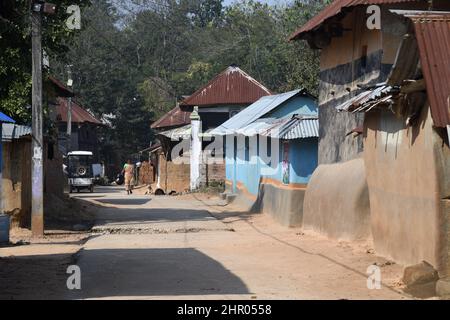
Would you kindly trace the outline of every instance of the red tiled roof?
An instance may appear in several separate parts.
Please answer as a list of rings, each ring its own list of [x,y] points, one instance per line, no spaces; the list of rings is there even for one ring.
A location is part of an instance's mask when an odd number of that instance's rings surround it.
[[[414,23],[416,36],[418,44],[422,69],[424,76],[433,119],[435,126],[440,127],[445,127],[450,124],[450,12],[423,12],[421,13],[414,13],[411,15],[407,15]]]
[[[178,107],[176,107],[151,125],[152,130],[153,129],[158,129],[175,127],[182,126],[189,124],[190,124],[190,114],[192,113],[183,111]]]
[[[199,106],[232,105],[252,104],[264,96],[271,95],[271,91],[239,68],[235,66],[231,66],[217,76],[206,85],[184,100],[181,106]]]
[[[390,4],[412,2],[427,2],[427,0],[335,0],[304,25],[300,28],[292,35],[291,34],[290,40],[296,40],[300,39],[307,33],[316,29],[322,25],[326,20],[331,18],[337,15],[343,11],[343,9],[353,7],[360,5],[375,5]]]
[[[102,122],[96,118],[90,113],[86,110],[81,107],[76,101],[72,100],[71,106],[72,108],[72,123],[89,123],[98,125],[102,125]],[[58,103],[56,107],[57,117],[57,122],[67,122],[68,104],[68,99],[59,97],[61,98],[57,98]]]

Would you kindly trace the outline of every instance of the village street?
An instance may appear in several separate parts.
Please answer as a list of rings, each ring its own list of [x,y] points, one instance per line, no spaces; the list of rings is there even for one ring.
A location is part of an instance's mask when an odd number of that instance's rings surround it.
[[[76,251],[73,242],[42,245],[36,244],[20,247],[32,251],[36,258],[44,255],[47,259],[61,250],[75,254],[70,260],[67,256],[58,264],[48,263],[34,264],[41,271],[27,271],[27,275],[15,272],[15,282],[2,289],[2,298],[16,299],[21,298],[94,299],[337,299],[404,299],[408,297],[400,292],[397,282],[401,274],[401,267],[389,263],[371,253],[367,245],[351,245],[330,241],[316,235],[306,234],[297,229],[288,229],[277,225],[265,215],[253,215],[235,212],[233,207],[224,207],[219,198],[199,194],[176,197],[152,197],[145,195],[128,196],[118,187],[107,187],[93,194],[84,193],[73,196],[100,204],[91,236]],[[383,286],[381,290],[367,290],[367,267],[374,263],[382,267]],[[66,287],[66,267],[71,264],[79,265],[81,272],[81,290],[70,291]],[[8,258],[6,251],[12,248],[0,249],[0,261]],[[39,278],[28,287],[25,283],[27,277]],[[20,255],[20,251],[15,250],[14,255]],[[74,251],[60,248],[66,246]],[[34,277],[28,273],[38,272]]]

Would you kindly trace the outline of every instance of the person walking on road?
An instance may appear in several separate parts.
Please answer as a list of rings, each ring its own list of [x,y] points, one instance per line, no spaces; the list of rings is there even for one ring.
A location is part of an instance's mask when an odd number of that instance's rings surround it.
[[[124,166],[122,173],[124,175],[125,185],[126,190],[128,195],[132,194],[134,192],[132,192],[134,180],[134,170],[135,170],[134,166],[131,161],[132,160],[128,160],[126,164]]]

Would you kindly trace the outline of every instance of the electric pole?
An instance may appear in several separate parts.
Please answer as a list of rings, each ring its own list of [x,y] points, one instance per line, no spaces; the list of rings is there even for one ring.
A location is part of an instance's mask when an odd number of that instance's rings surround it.
[[[43,204],[43,142],[42,99],[42,16],[40,4],[33,4],[31,17],[32,33],[32,154],[32,197],[31,228],[33,237],[43,237],[44,233]]]
[[[72,151],[71,150],[71,144],[72,124],[72,97],[68,97],[68,102],[67,119],[67,123],[66,132],[67,136],[66,153],[67,154]],[[73,86],[73,82],[71,70],[71,65],[67,66],[68,77],[67,86],[71,89]]]
[[[44,145],[43,136],[42,90],[42,13],[54,14],[56,6],[41,0],[33,0],[31,10],[31,27],[32,49],[32,148],[31,152],[32,156],[31,171],[32,178],[31,225],[32,237],[44,237],[44,231],[43,179],[43,149]]]

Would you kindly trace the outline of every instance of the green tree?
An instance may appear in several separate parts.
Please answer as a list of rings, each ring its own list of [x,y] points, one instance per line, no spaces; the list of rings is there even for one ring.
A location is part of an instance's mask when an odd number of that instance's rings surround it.
[[[18,121],[26,123],[30,120],[31,114],[31,110],[29,106],[31,105],[31,37],[30,16],[31,12],[29,0],[1,0],[0,5],[0,104],[3,111]],[[65,22],[68,17],[66,13],[67,6],[73,4],[77,4],[83,7],[89,4],[89,1],[77,0],[56,0],[52,1],[57,7],[57,12],[53,15],[45,15],[43,18],[43,39],[42,43],[43,49],[51,58],[60,57],[68,50],[67,46],[73,38],[75,32],[67,29]]]

